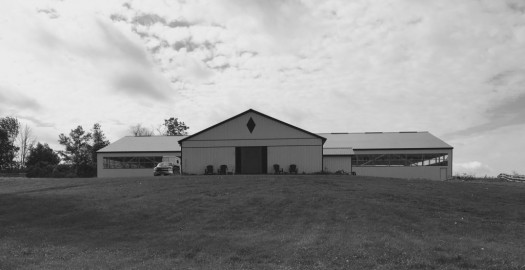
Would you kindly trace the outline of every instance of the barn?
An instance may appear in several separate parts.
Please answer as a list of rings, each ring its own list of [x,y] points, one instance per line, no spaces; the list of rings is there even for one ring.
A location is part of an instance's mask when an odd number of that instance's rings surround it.
[[[323,145],[326,139],[318,135],[304,130],[251,109],[244,112],[179,141],[182,153],[182,164],[183,172],[191,174],[202,174],[209,165],[216,169],[225,164],[230,173],[251,174],[265,174],[274,172],[274,164],[289,172],[290,165],[294,165],[298,173],[312,173],[322,171],[322,159]]]
[[[288,173],[308,174],[324,172],[329,173],[351,173],[359,175],[404,178],[424,178],[436,180],[443,180],[452,178],[452,147],[429,132],[377,132],[355,133],[321,133],[315,134],[254,110],[250,109],[190,136],[125,137],[98,151],[98,177],[135,176],[152,176],[152,168],[166,156],[180,156],[182,163],[182,172],[186,174],[224,173],[231,174],[259,174]]]
[[[152,176],[154,167],[160,162],[167,157],[181,156],[181,150],[178,141],[187,136],[146,136],[142,137],[126,136],[103,148],[97,151],[97,177],[119,177],[142,176]]]

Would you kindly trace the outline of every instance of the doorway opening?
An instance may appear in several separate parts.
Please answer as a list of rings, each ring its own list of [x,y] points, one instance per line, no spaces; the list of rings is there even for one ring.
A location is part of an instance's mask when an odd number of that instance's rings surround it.
[[[256,147],[236,147],[235,152],[236,153],[235,158],[236,164],[235,169],[238,174],[267,174],[267,146],[258,146]]]

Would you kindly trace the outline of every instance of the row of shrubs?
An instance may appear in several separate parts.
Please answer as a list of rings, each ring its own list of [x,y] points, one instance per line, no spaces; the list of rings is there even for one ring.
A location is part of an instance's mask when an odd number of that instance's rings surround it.
[[[82,165],[76,166],[67,164],[63,164],[53,165],[43,162],[38,162],[33,166],[28,168],[27,171],[26,176],[30,178],[41,178],[45,177],[60,178],[86,177],[92,177],[96,176],[96,167],[91,165]]]

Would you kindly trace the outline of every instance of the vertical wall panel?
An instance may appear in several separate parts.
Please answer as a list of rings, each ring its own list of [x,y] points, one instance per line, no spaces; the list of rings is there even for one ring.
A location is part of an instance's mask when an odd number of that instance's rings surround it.
[[[193,174],[203,174],[205,169],[207,165],[212,165],[214,168],[215,173],[220,165],[228,165],[228,171],[233,171],[235,168],[235,147],[217,147],[215,148],[183,148],[182,157],[182,164],[184,173]]]
[[[441,180],[441,168],[445,168],[447,167],[435,166],[409,166],[405,167],[353,167],[353,171],[358,175],[372,176],[383,177],[402,178],[411,179],[420,179]]]
[[[323,163],[324,171],[327,172],[335,173],[336,171],[343,170],[346,172],[350,173],[352,171],[351,156],[324,156],[323,159]]]
[[[273,165],[277,164],[287,172],[290,164],[296,164],[298,168],[298,173],[309,173],[320,172],[322,169],[322,145],[317,146],[290,146],[268,147],[268,173],[274,173]]]

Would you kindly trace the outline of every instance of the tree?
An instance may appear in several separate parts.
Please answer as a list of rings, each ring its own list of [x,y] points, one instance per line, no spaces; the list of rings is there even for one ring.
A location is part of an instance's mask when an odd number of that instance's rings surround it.
[[[94,162],[96,168],[97,152],[97,151],[109,145],[110,143],[106,138],[101,128],[100,124],[96,123],[95,123],[92,130],[93,137],[92,154],[92,159]]]
[[[19,148],[15,146],[14,142],[19,132],[20,123],[19,123],[17,118],[11,117],[0,118],[0,168],[13,167],[13,160]]]
[[[109,144],[109,141],[107,141],[99,123],[95,123],[90,133],[83,130],[82,125],[70,131],[69,136],[62,134],[59,135],[59,143],[65,146],[66,150],[64,151],[59,151],[59,153],[67,163],[72,164],[75,176],[88,177],[96,176],[97,157],[96,152]],[[54,169],[53,175],[59,177],[68,177],[69,174],[67,166],[62,164]]]
[[[93,136],[90,132],[86,133],[83,129],[81,125],[69,132],[69,137],[63,134],[59,134],[59,143],[65,146],[66,151],[59,151],[59,153],[63,158],[67,162],[71,164],[75,167],[76,172],[78,176],[92,176],[95,171],[93,167],[94,162],[92,158],[92,151],[93,147],[90,143]]]
[[[31,147],[28,154],[26,163],[27,169],[27,177],[49,177],[53,176],[53,172],[56,167],[59,163],[60,159],[57,153],[46,144],[37,143],[36,147]]]
[[[19,133],[19,135],[17,138],[18,143],[19,147],[19,154],[18,154],[21,168],[26,166],[26,161],[29,154],[31,148],[34,146],[36,139],[33,135],[32,132],[31,128],[26,124],[25,124]]]
[[[190,128],[189,127],[185,125],[185,123],[181,121],[179,123],[178,118],[171,117],[171,118],[165,120],[164,126],[166,127],[166,135],[171,136],[182,135],[186,135],[188,134],[186,130]]]
[[[144,136],[152,136],[154,133],[154,131],[142,126],[140,123],[138,124],[130,127],[130,130],[132,135],[137,137]]]
[[[48,165],[56,165],[60,163],[60,158],[57,153],[46,144],[41,144],[39,141],[36,146],[29,148],[29,153],[27,157],[26,164],[27,167],[33,167],[38,163],[42,163]]]

